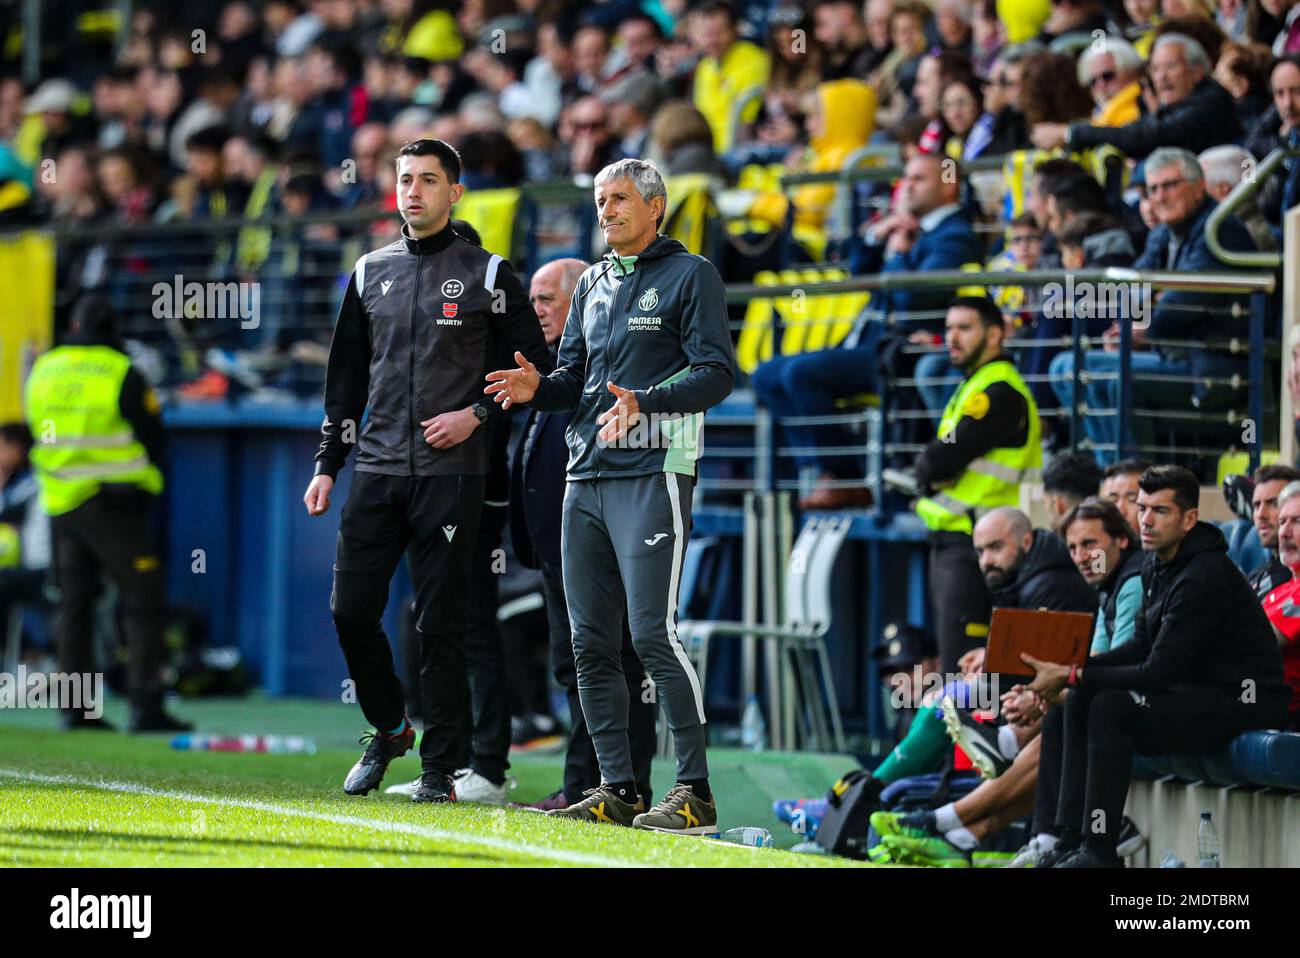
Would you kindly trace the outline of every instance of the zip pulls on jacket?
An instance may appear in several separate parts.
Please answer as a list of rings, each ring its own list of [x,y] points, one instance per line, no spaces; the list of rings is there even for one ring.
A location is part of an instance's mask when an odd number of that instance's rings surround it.
[[[618,308],[618,297],[616,296],[607,317],[607,336],[604,354],[605,364],[606,382],[612,382],[612,371],[613,365],[611,355],[612,336],[616,316],[622,315],[630,308],[635,288],[637,271],[635,267],[628,269],[624,262],[625,257],[612,250],[609,255],[611,268],[617,267],[621,280],[619,293],[625,286],[631,290],[624,299],[622,309]],[[602,447],[598,433],[596,446],[597,477],[600,477],[600,453]],[[630,274],[634,277],[630,280],[626,279]],[[630,258],[635,262],[636,256]]]

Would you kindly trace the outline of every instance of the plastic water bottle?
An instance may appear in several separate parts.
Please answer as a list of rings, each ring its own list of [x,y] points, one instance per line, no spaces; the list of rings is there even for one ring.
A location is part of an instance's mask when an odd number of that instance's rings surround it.
[[[1186,864],[1176,857],[1171,849],[1166,851],[1160,865],[1161,868],[1185,868]]]
[[[741,742],[744,749],[755,751],[763,751],[767,746],[765,721],[756,696],[751,696],[743,712],[741,726]]]
[[[312,739],[299,736],[259,735],[245,735],[227,736],[196,734],[182,734],[173,738],[170,744],[173,749],[188,751],[216,751],[279,754],[300,754],[315,755],[316,747]]]
[[[1202,812],[1198,833],[1198,848],[1199,868],[1220,868],[1219,839],[1217,829],[1212,820],[1211,812]]]
[[[771,847],[774,842],[773,835],[765,828],[754,826],[743,826],[730,829],[720,835],[721,840],[736,844],[760,848]]]

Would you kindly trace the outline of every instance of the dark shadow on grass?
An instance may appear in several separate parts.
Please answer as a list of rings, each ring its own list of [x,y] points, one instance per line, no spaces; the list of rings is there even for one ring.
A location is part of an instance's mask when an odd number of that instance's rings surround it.
[[[52,850],[89,851],[88,846],[115,841],[131,844],[150,845],[176,844],[202,846],[224,846],[234,848],[254,848],[296,851],[338,852],[392,856],[437,856],[470,859],[479,864],[506,863],[506,858],[486,853],[416,849],[382,848],[367,846],[339,846],[308,843],[291,844],[250,838],[216,838],[196,836],[96,831],[92,832],[46,828],[24,828],[20,829],[0,829],[0,846],[24,850]],[[26,835],[47,839],[39,843],[21,841]],[[6,840],[5,836],[16,837],[17,841]],[[61,844],[51,842],[60,839]]]

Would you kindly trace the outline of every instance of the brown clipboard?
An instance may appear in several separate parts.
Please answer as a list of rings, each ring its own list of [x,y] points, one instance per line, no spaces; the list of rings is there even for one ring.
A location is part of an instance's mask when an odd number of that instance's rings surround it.
[[[1026,653],[1047,663],[1084,665],[1090,650],[1094,625],[1094,615],[1087,613],[1001,608],[995,608],[992,613],[983,672],[1029,676],[1034,670],[1020,660],[1020,653]]]

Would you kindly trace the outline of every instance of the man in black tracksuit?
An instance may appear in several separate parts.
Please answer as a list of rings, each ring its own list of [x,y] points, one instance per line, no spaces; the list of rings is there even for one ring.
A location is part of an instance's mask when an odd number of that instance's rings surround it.
[[[1062,722],[1060,738],[1044,729],[1039,777],[1060,782],[1055,830],[1060,839],[1052,854],[1057,867],[1114,867],[1120,864],[1115,850],[1135,754],[1212,753],[1246,730],[1284,727],[1291,692],[1284,680],[1281,655],[1270,624],[1246,580],[1228,556],[1223,533],[1198,519],[1198,482],[1190,472],[1178,466],[1154,466],[1140,478],[1139,523],[1145,558],[1142,571],[1143,601],[1133,638],[1118,648],[1090,658],[1084,666],[1068,666],[1022,657],[1037,673],[1030,689],[1050,699],[1069,686],[1064,705],[1049,712],[1046,722]]]
[[[564,329],[556,372],[545,377],[518,355],[519,368],[491,373],[487,390],[503,403],[528,403],[545,412],[576,411],[567,431],[570,454],[562,527],[563,574],[582,707],[605,781],[581,801],[549,815],[693,834],[716,831],[716,808],[708,783],[703,695],[695,671],[677,636],[677,600],[691,514],[691,500],[704,411],[722,401],[733,389],[734,365],[723,284],[713,264],[656,232],[666,208],[666,190],[654,164],[629,158],[605,167],[595,179],[596,206],[602,230],[613,251],[580,278]],[[628,736],[628,691],[622,669],[621,619],[626,611],[636,652],[652,678],[676,745],[678,783],[658,805],[646,812],[637,791]]]
[[[361,257],[349,282],[332,341],[326,379],[323,437],[315,475],[304,498],[310,515],[327,511],[330,491],[353,443],[358,445],[356,470],[340,522],[331,608],[358,701],[375,732],[343,785],[348,794],[363,794],[378,786],[390,761],[412,748],[415,734],[404,713],[403,694],[381,621],[393,571],[409,546],[421,648],[421,699],[425,729],[420,747],[423,775],[413,801],[454,801],[453,774],[466,765],[468,751],[463,725],[467,686],[463,632],[469,569],[483,504],[487,441],[479,429],[490,413],[477,399],[493,339],[549,369],[551,364],[538,322],[509,263],[456,235],[450,224],[450,208],[461,196],[459,156],[449,145],[436,140],[415,140],[399,150],[397,198],[405,223],[401,240]]]

